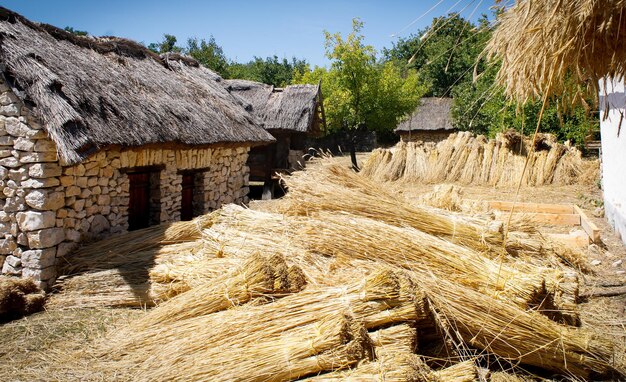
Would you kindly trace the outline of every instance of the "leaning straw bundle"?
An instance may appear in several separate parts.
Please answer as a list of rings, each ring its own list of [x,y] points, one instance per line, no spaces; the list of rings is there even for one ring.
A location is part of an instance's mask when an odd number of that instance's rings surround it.
[[[448,334],[452,336],[456,333],[464,343],[512,362],[517,362],[567,374],[586,377],[592,372],[603,373],[612,371],[610,364],[614,354],[612,342],[602,338],[589,331],[562,326],[536,312],[525,310],[441,278],[421,278],[420,286],[425,289],[432,306],[437,313],[438,320],[445,322],[444,326],[451,328]]]
[[[409,204],[401,197],[388,192],[381,185],[336,164],[321,161],[319,167],[295,174],[285,179],[290,192],[285,196],[286,201],[283,212],[287,214],[309,215],[313,212],[322,211],[342,211],[378,220],[401,227],[406,226],[480,250],[488,249],[488,244],[501,246],[503,238],[501,233],[489,231],[485,228],[457,217],[434,214],[430,210]]]
[[[436,146],[417,143],[400,143],[392,149],[380,150],[376,156],[365,162],[361,175],[380,182],[401,180],[406,181],[428,183],[459,182],[465,184],[479,184],[499,186],[516,186],[522,177],[522,184],[532,186],[551,184],[591,184],[596,180],[598,161],[583,160],[580,152],[575,148],[558,143],[554,137],[546,134],[539,137],[540,149],[530,151],[531,141],[514,132],[510,131],[503,134],[498,134],[495,139],[489,140],[482,136],[474,136],[468,132],[459,132],[440,142]],[[529,154],[527,170],[522,174],[526,160]],[[386,160],[381,162],[377,159],[382,157]]]
[[[133,329],[138,329],[170,323],[227,309],[234,306],[243,304],[255,298],[266,296],[278,296],[299,291],[307,284],[301,270],[294,266],[288,268],[283,257],[277,256],[267,259],[257,255],[246,260],[244,264],[228,274],[211,280],[173,298],[165,302],[131,325]]]

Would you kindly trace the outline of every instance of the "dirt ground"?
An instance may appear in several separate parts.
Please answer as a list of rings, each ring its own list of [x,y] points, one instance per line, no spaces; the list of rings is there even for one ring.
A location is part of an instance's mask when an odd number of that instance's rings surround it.
[[[113,330],[133,318],[141,315],[144,311],[129,309],[78,309],[80,310],[47,311],[5,324],[0,324],[0,381],[37,380],[46,380],[46,369],[55,358],[55,350],[79,351],[82,347],[99,338],[108,330]],[[516,199],[521,202],[560,203],[573,203],[580,206],[601,230],[601,243],[584,249],[593,272],[584,276],[581,288],[582,293],[603,289],[602,285],[626,284],[626,249],[605,219],[601,215],[602,197],[601,190],[596,186],[552,186],[523,188],[517,197],[514,189],[460,185],[463,190],[463,198],[475,200],[494,200],[511,201]],[[583,326],[600,327],[605,332],[610,334],[626,348],[626,295],[610,297],[591,298],[581,304],[581,317]],[[409,199],[416,198],[425,193],[432,191],[434,185],[412,184],[394,184],[395,188]],[[349,158],[344,157],[334,159],[349,167]],[[260,207],[273,201],[265,202],[253,202],[253,206]],[[547,231],[563,229],[556,227],[544,227]],[[368,154],[359,154],[361,164]]]

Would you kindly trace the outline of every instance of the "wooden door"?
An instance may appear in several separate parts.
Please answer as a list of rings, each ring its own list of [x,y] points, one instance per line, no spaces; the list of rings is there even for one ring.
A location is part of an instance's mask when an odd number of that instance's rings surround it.
[[[148,227],[150,220],[150,172],[141,172],[139,173],[130,173],[128,174],[130,186],[129,211],[129,215],[128,219],[129,223],[129,231]]]
[[[181,215],[181,221],[187,221],[193,219],[193,205],[194,183],[194,174],[183,174],[182,183],[182,192]]]

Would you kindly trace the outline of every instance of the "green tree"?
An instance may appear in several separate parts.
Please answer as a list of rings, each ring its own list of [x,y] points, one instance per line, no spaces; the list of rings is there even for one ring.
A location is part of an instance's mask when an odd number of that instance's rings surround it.
[[[68,26],[67,26],[63,29],[66,31],[75,35],[82,36],[86,36],[90,34],[86,31],[77,30],[72,27]]]
[[[291,83],[293,79],[294,72],[303,70],[307,65],[306,60],[298,59],[294,57],[290,60],[285,58],[281,59],[274,55],[265,59],[258,57],[254,57],[254,59],[247,63],[231,63],[230,68],[230,78],[234,78],[245,79],[265,83],[279,87],[283,87]]]
[[[196,37],[189,38],[187,41],[187,45],[184,52],[198,61],[202,65],[218,73],[224,78],[228,78],[229,63],[223,51],[222,47],[218,45],[213,36],[211,36],[208,41],[204,39],[199,39]]]
[[[364,44],[364,37],[361,33],[364,24],[356,18],[352,26],[352,32],[345,38],[338,33],[333,34],[325,32],[326,55],[331,61],[330,69],[316,67],[312,70],[297,71],[293,82],[300,83],[317,83],[321,80],[324,94],[327,123],[330,131],[343,131],[348,133],[351,158],[354,168],[358,169],[355,151],[356,130],[367,129],[383,135],[391,132],[403,116],[413,111],[425,90],[414,70],[405,70],[393,62],[378,63],[376,55],[376,51],[372,46]]]
[[[161,54],[171,52],[179,53],[183,51],[183,48],[176,46],[177,38],[173,35],[168,34],[164,34],[164,38],[161,42],[155,43],[150,43],[147,48],[158,54]]]
[[[397,60],[407,63],[408,67],[416,69],[422,78],[429,86],[428,96],[442,97],[449,96],[453,87],[460,83],[471,80],[474,66],[489,36],[488,19],[484,16],[480,19],[478,27],[454,12],[446,17],[438,17],[433,19],[431,26],[405,39],[401,39],[389,49],[384,49],[383,53],[387,60]]]

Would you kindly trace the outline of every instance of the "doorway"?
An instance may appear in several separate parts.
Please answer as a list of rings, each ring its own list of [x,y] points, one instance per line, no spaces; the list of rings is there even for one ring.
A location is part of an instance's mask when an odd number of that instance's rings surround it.
[[[151,176],[150,172],[135,172],[131,173],[128,173],[130,187],[129,188],[129,202],[128,215],[129,231],[146,228],[150,225],[151,207],[150,201],[151,197],[151,184],[150,180]]]
[[[184,173],[182,176],[182,191],[181,214],[181,221],[187,221],[191,220],[194,216],[194,193],[195,177],[193,173]]]

